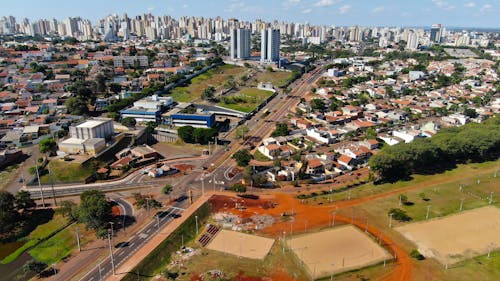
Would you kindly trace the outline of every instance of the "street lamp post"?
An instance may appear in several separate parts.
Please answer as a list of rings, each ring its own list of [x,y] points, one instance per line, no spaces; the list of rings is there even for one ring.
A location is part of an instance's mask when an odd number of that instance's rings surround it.
[[[116,274],[115,269],[114,258],[112,249],[111,240],[110,232],[108,232],[108,241],[110,254],[112,269],[113,275],[115,275]]]
[[[198,216],[195,216],[195,221],[196,231],[196,235],[198,235]]]

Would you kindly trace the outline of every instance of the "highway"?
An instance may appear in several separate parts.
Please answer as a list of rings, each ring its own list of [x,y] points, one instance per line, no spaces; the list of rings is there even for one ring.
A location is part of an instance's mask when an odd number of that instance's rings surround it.
[[[81,278],[78,280],[83,281],[98,281],[103,280],[109,275],[113,274],[112,263],[116,268],[124,262],[139,249],[146,244],[152,236],[173,220],[179,217],[182,213],[183,209],[176,207],[169,207],[167,210],[159,212],[146,226],[134,235],[127,241],[116,243],[114,241],[110,241],[112,254],[108,255],[107,257]]]

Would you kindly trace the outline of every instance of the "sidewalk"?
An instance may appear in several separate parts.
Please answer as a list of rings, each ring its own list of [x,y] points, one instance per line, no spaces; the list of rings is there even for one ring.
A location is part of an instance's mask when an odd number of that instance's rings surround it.
[[[170,223],[165,226],[161,231],[154,236],[140,249],[134,254],[124,263],[120,267],[116,268],[116,275],[109,276],[106,280],[109,281],[116,281],[120,280],[125,277],[127,273],[132,271],[141,261],[163,241],[172,233],[184,222],[199,208],[206,202],[207,202],[214,193],[206,193],[205,195],[199,198],[183,212],[180,218],[175,219]]]

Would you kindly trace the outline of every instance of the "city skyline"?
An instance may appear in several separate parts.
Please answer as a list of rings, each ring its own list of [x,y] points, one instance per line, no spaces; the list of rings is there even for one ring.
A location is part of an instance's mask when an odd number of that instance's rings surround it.
[[[205,5],[196,1],[166,0],[150,0],[141,2],[129,0],[119,1],[105,1],[89,0],[76,10],[74,4],[67,1],[52,0],[44,1],[24,0],[26,1],[3,3],[2,16],[12,15],[18,18],[27,18],[31,19],[50,18],[60,19],[78,16],[90,19],[93,24],[110,14],[121,14],[126,13],[133,17],[138,14],[149,13],[156,15],[170,15],[174,17],[189,16],[236,18],[250,21],[259,18],[268,21],[276,20],[281,21],[309,23],[317,25],[330,25],[343,26],[350,25],[373,26],[429,26],[435,22],[439,22],[446,26],[455,27],[496,28],[500,27],[494,16],[499,12],[499,0],[481,1],[462,0],[458,1],[435,0],[419,1],[396,1],[386,0],[367,3],[357,0],[352,1],[336,0],[284,0],[276,1],[216,0]],[[25,9],[26,5],[32,9]]]

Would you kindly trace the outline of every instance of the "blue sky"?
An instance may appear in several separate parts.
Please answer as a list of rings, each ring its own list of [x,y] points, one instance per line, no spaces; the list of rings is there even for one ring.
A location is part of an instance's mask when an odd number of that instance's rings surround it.
[[[234,17],[247,20],[258,18],[269,20],[273,19],[315,24],[338,25],[386,26],[428,26],[434,23],[441,23],[447,26],[474,27],[500,27],[500,0],[200,0],[53,0],[12,0],[2,2],[0,15],[12,15],[19,18],[26,17],[33,19],[54,17],[60,19],[70,16],[80,16],[91,19],[93,23],[98,19],[112,13],[121,14],[125,12],[132,16],[143,13],[152,13],[156,15],[163,15],[167,14],[176,17],[186,15],[212,17],[219,15],[225,18]]]

